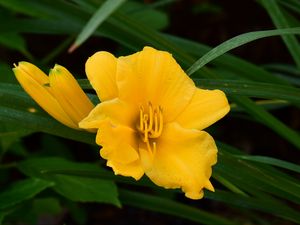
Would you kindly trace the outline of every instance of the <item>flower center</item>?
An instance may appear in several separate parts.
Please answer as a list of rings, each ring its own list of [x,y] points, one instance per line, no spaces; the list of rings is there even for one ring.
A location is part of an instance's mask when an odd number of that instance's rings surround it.
[[[161,135],[163,128],[163,111],[161,106],[159,106],[153,107],[151,102],[148,102],[148,110],[145,110],[143,106],[140,106],[140,114],[139,123],[137,128],[141,135],[143,142],[145,142],[149,151],[154,152],[156,151],[156,142],[149,139],[154,139],[159,137]]]

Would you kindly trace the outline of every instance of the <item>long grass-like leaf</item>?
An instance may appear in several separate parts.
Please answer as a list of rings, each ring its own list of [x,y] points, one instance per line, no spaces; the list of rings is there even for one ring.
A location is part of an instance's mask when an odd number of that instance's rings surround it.
[[[93,33],[111,14],[123,4],[126,0],[106,0],[98,9],[93,15],[86,25],[82,30],[76,39],[73,45],[70,47],[69,52],[73,51],[78,47],[93,34]]]
[[[267,126],[271,128],[295,146],[300,150],[300,136],[298,132],[291,129],[272,115],[259,106],[257,106],[254,102],[249,99],[245,97],[241,97],[237,98],[236,96],[232,96],[232,97],[236,104],[240,106],[245,108],[247,112],[259,121]]]
[[[272,84],[256,82],[247,81],[243,80],[220,80],[198,79],[194,79],[196,85],[202,88],[207,89],[221,89],[226,93],[230,95],[237,96],[241,95],[242,96],[254,97],[270,99],[279,99],[289,101],[296,104],[296,105],[300,105],[300,88],[294,88],[289,86]]]
[[[288,22],[284,16],[280,8],[275,0],[260,0],[260,1],[267,11],[276,27],[280,29],[290,27],[289,23]],[[288,36],[282,36],[283,40],[286,45],[296,64],[299,69],[300,67],[300,56],[299,54],[300,50],[300,46],[298,41],[294,35],[290,35]]]
[[[137,207],[142,208],[153,211],[164,213],[175,216],[191,220],[191,221],[198,222],[202,224],[212,224],[210,225],[219,224],[226,224],[228,225],[233,224],[237,224],[232,221],[227,220],[218,216],[214,214],[209,213],[202,210],[191,207],[178,202],[160,197],[149,195],[131,191],[120,189],[119,191],[120,195],[120,199],[124,204]]]
[[[211,61],[229,51],[233,49],[241,46],[247,43],[263,38],[280,35],[295,34],[300,34],[300,28],[289,28],[285,29],[271,30],[264,31],[260,31],[245,33],[237,36],[226,41],[214,48],[199,59],[186,71],[190,75],[197,71],[198,70]]]
[[[300,166],[293,163],[287,162],[283,160],[277,159],[270,157],[263,156],[259,156],[237,155],[239,156],[235,156],[238,158],[255,162],[257,162],[265,164],[272,165],[277,167],[287,169],[296,172],[300,173]]]

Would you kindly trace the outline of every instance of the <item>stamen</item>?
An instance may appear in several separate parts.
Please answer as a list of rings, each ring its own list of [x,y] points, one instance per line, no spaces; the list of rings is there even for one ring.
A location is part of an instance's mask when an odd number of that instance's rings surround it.
[[[153,122],[153,110],[151,102],[148,103],[149,111],[149,127],[148,125],[149,131],[152,130]]]
[[[159,128],[158,127],[158,117],[157,112],[155,109],[154,116],[154,126],[155,124],[154,129],[154,134],[156,134],[157,133]]]
[[[160,136],[162,132],[163,126],[163,114],[162,109],[163,108],[159,107],[159,124],[158,122],[159,126],[158,136]]]
[[[144,120],[144,126],[145,130],[144,131],[144,142],[148,142],[146,143],[150,142],[148,140],[148,127],[147,120]]]
[[[148,102],[148,112],[146,113],[143,107],[144,106],[140,106],[139,122],[139,126],[137,126],[137,128],[141,135],[141,137],[144,143],[146,143],[148,150],[153,154],[155,154],[156,150],[156,142],[149,140],[152,139],[157,138],[161,135],[163,128],[163,111],[161,106],[155,107],[153,107],[151,102]]]
[[[143,116],[144,110],[142,106],[140,106],[140,125],[139,129],[142,131],[144,129],[143,125],[144,121],[143,120]]]
[[[153,142],[153,149],[152,152],[154,156],[156,153],[156,142]]]

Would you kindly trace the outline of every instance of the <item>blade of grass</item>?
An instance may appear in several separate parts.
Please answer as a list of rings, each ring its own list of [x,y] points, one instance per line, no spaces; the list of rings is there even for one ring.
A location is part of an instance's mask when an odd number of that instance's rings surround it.
[[[244,186],[243,190],[250,194],[253,190],[257,190],[271,194],[285,199],[300,204],[300,186],[299,181],[295,178],[285,173],[270,166],[262,164],[235,158],[240,152],[236,153],[228,153],[228,146],[220,145],[218,143],[219,149],[219,163],[214,167],[214,172],[222,175],[234,184],[241,188],[243,186]]]
[[[253,197],[247,197],[239,195],[237,195],[227,192],[220,190],[216,190],[216,193],[206,192],[205,193],[206,198],[217,201],[226,203],[227,204],[250,209],[258,210],[263,212],[270,213],[278,217],[280,217],[296,223],[300,224],[299,215],[299,213],[294,210],[290,208],[285,206],[284,203],[280,203],[265,199],[257,199]]]
[[[261,156],[255,156],[239,155],[234,157],[250,161],[257,162],[265,164],[272,165],[277,167],[287,169],[296,172],[300,173],[300,166],[293,163],[288,162],[283,160],[277,159],[271,157]]]
[[[223,90],[226,94],[236,96],[242,96],[255,97],[269,99],[278,99],[285,100],[300,106],[300,89],[288,86],[282,85],[264,83],[256,82],[241,80],[225,80],[197,79],[193,79],[198,87],[206,89],[219,89]]]
[[[225,54],[217,58],[211,62],[215,66],[219,67],[222,69],[227,69],[231,71],[236,74],[238,79],[244,79],[262,82],[281,84],[287,84],[287,82],[283,79],[278,78],[269,72],[260,67],[245,60],[237,57],[229,53],[225,53]],[[206,45],[179,37],[163,34],[166,38],[175,44],[182,47],[188,53],[198,58],[199,58],[211,50],[213,48]]]
[[[255,104],[260,106],[264,108],[264,110],[270,111],[272,110],[281,109],[285,107],[290,106],[290,103],[282,100],[258,100],[253,102],[255,103]],[[233,104],[230,104],[231,112],[245,112],[245,109],[242,108],[238,106],[235,103],[231,103]]]
[[[247,43],[263,38],[280,35],[295,34],[300,34],[300,28],[285,28],[287,29],[270,30],[262,31],[250,32],[239,35],[228,40],[222,43],[214,48],[199,59],[187,70],[187,74],[191,75],[195,72],[200,69],[205,65],[216,58],[233,49],[241,46]]]
[[[19,0],[12,0],[8,1],[4,0],[0,0],[0,5],[3,7],[5,7],[13,11],[15,11],[26,14],[30,16],[42,18],[51,18],[51,16],[50,14],[52,13],[48,7],[40,1],[34,1],[36,2],[30,1],[26,1],[26,5],[25,3]]]
[[[288,64],[281,64],[275,63],[277,64],[266,64],[262,66],[267,69],[276,71],[286,73],[288,74],[300,76],[300,72],[295,66]]]
[[[236,223],[220,217],[215,214],[209,213],[199,209],[194,208],[178,202],[164,198],[136,192],[130,191],[123,189],[119,189],[120,199],[122,203],[128,205],[153,211],[167,214],[187,219],[196,222],[203,224],[222,224],[227,225],[232,224],[236,224]]]
[[[291,9],[292,10],[297,13],[300,13],[300,6],[299,1],[295,0],[278,0],[276,1],[287,8]]]
[[[95,30],[116,10],[126,1],[124,0],[106,0],[98,9],[93,15],[90,19],[77,37],[74,43],[69,49],[70,50],[67,51],[72,52],[77,48],[92,35]]]
[[[271,128],[276,132],[283,137],[300,150],[300,137],[299,133],[286,126],[286,125],[277,119],[272,115],[259,106],[258,106],[251,100],[245,97],[239,96],[239,99],[235,96],[231,96],[237,105],[238,105],[244,108],[248,114],[249,114],[255,118],[262,123]]]
[[[260,0],[261,4],[264,6],[272,20],[276,27],[280,29],[285,28],[289,28],[290,26],[288,22],[284,16],[280,8],[275,0]],[[300,50],[300,46],[298,41],[294,35],[290,35],[288,36],[282,36],[282,38],[289,51],[295,62],[298,68],[300,69],[300,56],[299,54]]]

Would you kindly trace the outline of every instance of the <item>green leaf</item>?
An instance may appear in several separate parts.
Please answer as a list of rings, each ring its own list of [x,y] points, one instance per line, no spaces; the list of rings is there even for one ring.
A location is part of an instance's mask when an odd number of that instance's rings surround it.
[[[55,183],[54,190],[60,194],[74,201],[87,202],[101,202],[110,203],[120,207],[116,185],[112,181],[100,179],[94,179],[87,177],[82,177],[67,175],[45,173],[46,171],[53,170],[92,170],[97,172],[101,174],[103,171],[101,168],[93,164],[87,163],[78,163],[69,161],[61,158],[51,157],[45,157],[41,158],[30,159],[19,163],[18,168],[24,173],[29,176],[42,178],[43,179],[49,180]]]
[[[34,197],[36,195],[47,188],[53,186],[53,182],[43,180],[35,178],[29,178],[14,183],[8,188],[2,192],[0,194],[0,208],[1,210],[7,208],[11,207],[24,201]]]
[[[300,5],[298,0],[278,0],[276,1],[287,8],[291,9],[292,10],[297,13],[300,13]]]
[[[298,221],[299,214],[287,206],[283,206],[281,202],[272,198],[267,194],[263,193],[260,189],[265,190],[271,190],[271,193],[276,195],[278,192],[286,196],[290,193],[294,193],[293,199],[299,194],[294,190],[295,184],[288,180],[280,180],[277,176],[267,173],[266,169],[258,168],[252,164],[235,161],[234,157],[231,157],[229,162],[228,154],[223,150],[224,145],[222,145],[222,151],[219,155],[219,162],[215,167],[213,176],[214,178],[222,176],[223,179],[226,179],[227,184],[224,186],[228,187],[228,182],[230,182],[230,190],[233,186],[234,191],[238,191],[239,195],[217,191],[214,193],[205,192],[205,197],[239,207],[258,210],[264,212],[276,214],[276,216],[293,221]],[[70,169],[58,170],[60,169],[50,169],[44,172],[44,174],[60,174],[71,175],[79,177],[86,177],[96,179],[109,179],[121,183],[151,188],[157,190],[157,186],[147,180],[138,181],[138,182],[126,177],[116,176],[107,171],[99,172],[87,168],[78,170]],[[240,187],[248,193],[252,196],[247,198],[248,195],[238,188]],[[238,180],[247,181],[245,185],[242,185]],[[289,191],[290,187],[286,187],[288,183],[294,188]],[[231,176],[239,178],[233,181]],[[256,198],[256,195],[263,196],[263,198]],[[235,149],[232,154],[237,154]],[[226,161],[224,160],[225,154],[226,153]],[[226,146],[226,150],[228,150],[229,146]],[[233,175],[228,177],[228,174]],[[247,179],[242,178],[247,176]]]
[[[54,223],[52,219],[57,218],[58,218],[62,215],[63,215],[65,207],[65,201],[64,204],[64,208],[61,206],[58,199],[50,197],[36,197],[30,201],[29,203],[29,201],[17,207],[16,207],[7,214],[6,219],[4,224],[15,224],[19,223],[31,225],[35,224],[39,224],[39,221],[43,220],[50,224]],[[49,220],[45,218],[49,218],[51,220]],[[49,193],[48,191],[46,194]]]
[[[283,137],[300,150],[300,136],[298,132],[293,130],[280,121],[271,114],[266,111],[261,107],[257,105],[252,101],[249,99],[245,97],[241,97],[241,95],[238,99],[236,96],[231,96],[237,105],[238,105],[244,108],[248,114],[249,114],[255,118],[263,124],[271,128],[276,132]]]
[[[134,19],[139,20],[139,22],[145,24],[145,26],[149,26],[153,29],[156,30],[160,30],[164,28],[166,28],[169,23],[168,18],[165,12],[160,11],[153,9],[152,5],[146,5],[142,3],[138,2],[131,1],[127,1],[126,3],[121,6],[120,11],[125,14],[129,15],[130,17]]]
[[[226,69],[236,74],[237,79],[245,79],[254,81],[281,84],[288,84],[285,80],[277,77],[260,67],[256,65],[241,58],[235,56],[229,53],[226,53],[212,61],[210,63],[224,71]],[[174,36],[167,34],[169,35],[163,34],[166,38],[175,44],[182,47],[186,52],[198,58],[209,52],[213,48],[203,44],[182,38]]]
[[[290,26],[288,22],[282,12],[280,8],[275,0],[260,0],[260,1],[267,11],[276,27],[280,29],[285,28],[289,28]],[[291,35],[287,36],[282,36],[283,40],[287,47],[296,64],[299,69],[300,67],[300,57],[299,53],[300,51],[300,47],[299,43],[297,39],[294,35]]]
[[[4,224],[3,223],[3,221],[7,215],[11,214],[14,210],[15,209],[11,208],[6,210],[1,210],[0,213],[0,225]]]
[[[50,197],[46,197],[48,198],[40,198],[34,199],[33,204],[33,212],[37,215],[57,215],[62,212],[63,209],[60,204],[58,199]]]
[[[115,186],[109,181],[98,179],[94,179],[90,178],[80,177],[65,175],[55,175],[50,179],[56,183],[54,190],[60,194],[73,201],[86,202],[99,202],[110,203],[120,207],[121,205],[117,197],[117,190]]]
[[[11,83],[16,83],[16,80],[12,71],[11,66],[8,65],[8,64],[0,62],[0,82]]]
[[[278,202],[271,199],[263,198],[259,199],[254,197],[248,197],[240,195],[238,195],[228,192],[220,190],[216,190],[215,194],[210,192],[205,192],[205,198],[206,198],[220,202],[223,202],[227,204],[235,206],[240,208],[240,207],[253,210],[258,210],[262,212],[269,213],[274,215],[288,220],[299,224],[300,222],[299,218],[300,214],[296,211],[288,207],[282,202]]]
[[[250,42],[263,38],[280,35],[295,34],[300,34],[300,28],[289,28],[285,29],[271,30],[264,31],[260,31],[245,33],[237,36],[226,41],[214,48],[199,59],[186,71],[190,75],[197,71],[198,70],[211,61],[229,51],[233,49],[243,45]]]
[[[74,43],[69,50],[71,53],[76,48],[79,46],[92,35],[95,30],[110,16],[113,12],[125,2],[125,0],[106,0],[98,9],[93,15],[77,37]]]
[[[253,97],[269,99],[279,99],[289,101],[296,104],[296,105],[300,105],[300,89],[289,86],[283,85],[271,84],[258,82],[254,82],[245,80],[224,80],[214,79],[216,80],[208,79],[193,79],[198,87],[206,89],[219,89],[223,90],[226,94],[234,96],[242,96]]]
[[[200,209],[197,209],[181,203],[171,200],[160,197],[149,195],[131,191],[120,189],[120,198],[122,202],[126,205],[137,207],[152,211],[159,212],[187,219],[196,222],[203,224],[209,224],[213,225],[218,224],[230,225],[237,224],[232,221],[222,218],[218,215],[206,212]]]
[[[226,178],[238,187],[250,194],[256,196],[256,195],[261,196],[262,192],[267,193],[289,200],[298,204],[300,203],[300,193],[299,189],[300,185],[298,180],[274,168],[269,166],[235,158],[236,155],[241,155],[236,150],[233,154],[228,152],[228,146],[220,145],[219,150],[219,162],[214,168],[214,173],[220,174]]]
[[[8,48],[19,51],[20,52],[23,54],[27,55],[29,54],[27,48],[25,40],[22,36],[16,33],[1,33],[0,36],[0,44]]]
[[[31,133],[31,131],[27,129],[13,125],[8,123],[2,123],[4,122],[0,123],[0,154],[8,150],[11,145],[22,137],[27,135]]]
[[[40,1],[26,1],[26,5],[25,3],[19,0],[12,0],[8,1],[4,0],[0,0],[0,5],[13,11],[14,11],[26,14],[27,15],[38,17],[50,18],[50,16],[47,12],[49,9]]]
[[[287,162],[283,160],[277,159],[270,157],[263,156],[259,156],[237,155],[239,156],[235,156],[235,157],[246,160],[250,161],[257,162],[270,165],[277,166],[277,167],[287,169],[296,172],[300,173],[300,166],[293,163]]]

